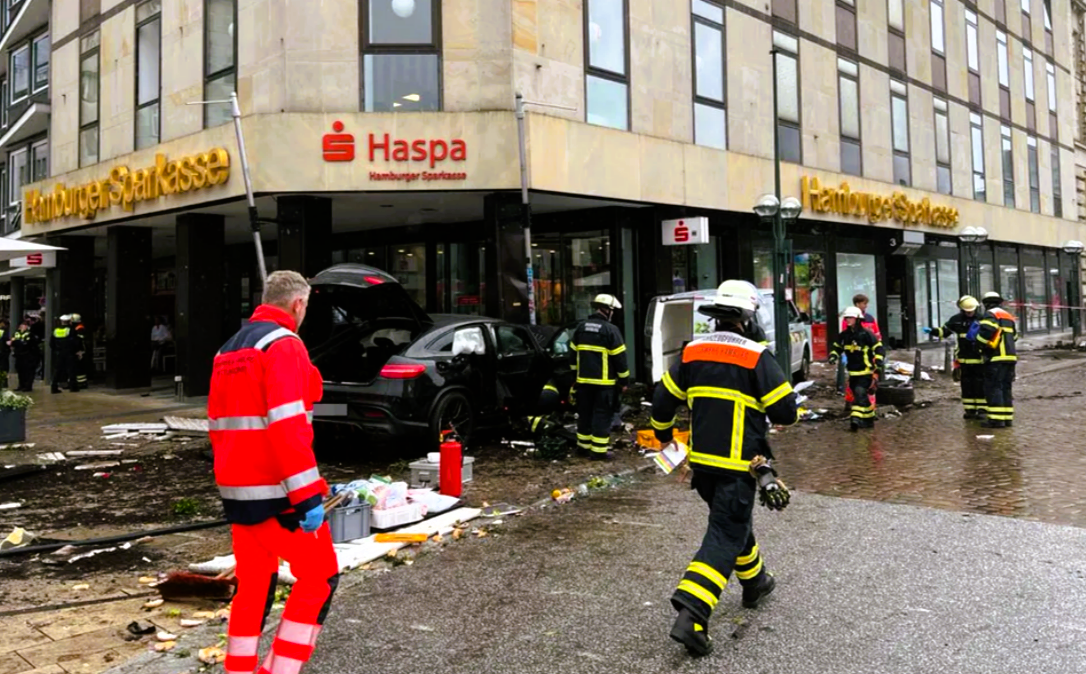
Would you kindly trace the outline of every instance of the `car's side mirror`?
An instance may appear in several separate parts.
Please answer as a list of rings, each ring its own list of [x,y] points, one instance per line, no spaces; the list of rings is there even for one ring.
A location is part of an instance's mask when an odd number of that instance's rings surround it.
[[[454,356],[467,355],[484,355],[486,352],[485,340],[481,329],[477,327],[471,327],[458,330],[454,333],[454,338],[452,351]]]

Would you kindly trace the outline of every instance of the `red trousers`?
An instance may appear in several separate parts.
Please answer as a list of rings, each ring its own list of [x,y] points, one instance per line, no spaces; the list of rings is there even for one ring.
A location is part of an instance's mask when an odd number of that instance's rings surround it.
[[[324,524],[314,533],[286,529],[274,518],[256,525],[232,525],[232,531],[238,586],[232,606],[228,630],[227,655],[224,665],[227,674],[252,674],[257,671],[259,638],[274,600],[280,558],[287,560],[296,579],[270,652],[258,670],[259,674],[298,674],[312,653],[338,582],[338,565],[328,525]]]

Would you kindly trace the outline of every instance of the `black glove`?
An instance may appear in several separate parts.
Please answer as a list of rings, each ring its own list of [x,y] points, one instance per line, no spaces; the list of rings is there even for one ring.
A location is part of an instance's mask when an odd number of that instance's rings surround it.
[[[831,354],[828,359],[829,364],[832,365],[836,365],[838,361],[838,356],[835,354]]]
[[[771,510],[783,510],[788,504],[790,500],[790,492],[784,483],[777,478],[777,474],[770,461],[761,456],[757,456],[751,461],[750,468],[751,472],[758,481],[760,500],[761,504]]]

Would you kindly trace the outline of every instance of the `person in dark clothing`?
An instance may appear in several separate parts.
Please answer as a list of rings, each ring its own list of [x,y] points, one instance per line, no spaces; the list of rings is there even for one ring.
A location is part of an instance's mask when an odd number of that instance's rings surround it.
[[[924,327],[924,332],[942,340],[954,334],[956,339],[954,358],[959,367],[961,395],[965,419],[978,419],[985,413],[986,403],[984,392],[984,361],[980,345],[974,340],[968,339],[967,335],[971,327],[980,320],[976,313],[979,304],[973,296],[965,295],[957,302],[961,311],[952,317],[941,327]]]
[[[51,380],[51,393],[61,393],[60,382],[66,379],[69,383],[69,390],[73,392],[79,392],[79,385],[77,380],[75,367],[77,348],[77,341],[73,330],[70,325],[71,316],[66,314],[60,317],[60,325],[54,329],[50,344],[53,360],[53,370]]]
[[[875,405],[874,396],[884,355],[884,350],[881,340],[862,326],[863,312],[854,306],[846,309],[844,313],[845,330],[839,335],[832,348],[829,360],[834,365],[843,353],[847,355],[848,387],[852,393],[850,430],[855,431],[861,428],[873,428],[875,419]]]
[[[1003,428],[1013,426],[1014,415],[1013,400],[1013,384],[1017,362],[1016,345],[1017,334],[1015,317],[1001,307],[1003,300],[997,292],[989,292],[981,299],[986,310],[976,327],[968,333],[980,345],[984,361],[984,389],[988,419],[982,424],[986,428]]]
[[[673,447],[673,430],[678,406],[685,404],[691,409],[691,449],[689,460],[694,473],[691,485],[710,508],[709,523],[701,546],[684,573],[670,601],[678,614],[669,636],[685,646],[690,655],[705,655],[713,649],[707,625],[733,571],[742,586],[742,606],[753,609],[774,590],[776,582],[766,567],[753,534],[752,519],[755,492],[760,492],[762,504],[771,509],[784,509],[790,494],[772,467],[772,453],[767,440],[770,423],[790,425],[798,421],[798,410],[793,388],[768,348],[745,337],[745,327],[754,312],[754,300],[738,282],[724,281],[712,305],[701,307],[698,311],[717,320],[717,333],[701,336],[684,347],[682,358],[667,371],[654,391],[651,425],[665,452]]]
[[[83,322],[80,314],[74,312],[71,316],[72,328],[76,343],[76,360],[74,364],[76,379],[80,389],[87,388],[89,379],[90,367],[92,360],[90,345],[90,336]]]
[[[621,331],[611,321],[614,311],[621,308],[619,301],[610,294],[596,295],[592,305],[597,311],[578,325],[571,340],[571,347],[576,353],[576,377],[578,425],[578,447],[587,451],[593,460],[610,460],[610,432],[615,410],[615,395],[625,386],[629,376],[626,348]]]
[[[36,361],[35,366],[36,376],[44,380],[45,376],[44,369],[45,327],[45,323],[42,316],[37,317],[31,317],[29,324],[31,337],[33,343],[36,356]]]
[[[8,377],[11,358],[11,352],[10,341],[12,336],[7,319],[0,319],[0,388],[5,389],[9,387]]]
[[[9,345],[14,353],[16,371],[18,376],[18,386],[17,391],[24,392],[32,392],[35,369],[37,364],[37,347],[25,320],[12,336]]]

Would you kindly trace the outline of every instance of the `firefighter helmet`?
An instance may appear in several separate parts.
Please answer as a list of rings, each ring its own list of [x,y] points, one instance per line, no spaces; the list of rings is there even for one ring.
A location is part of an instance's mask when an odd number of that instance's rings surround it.
[[[975,311],[979,305],[978,301],[973,297],[969,295],[964,295],[958,300],[958,307],[967,312]]]
[[[854,306],[849,306],[843,313],[843,318],[848,319],[848,318],[859,319],[863,319],[863,313],[858,307]]]
[[[747,281],[739,280],[727,280],[720,285],[710,305],[701,306],[699,312],[711,317],[722,319],[737,319],[743,322],[748,321],[760,305],[760,296],[757,288]]]
[[[77,313],[72,313],[71,316],[71,320],[74,322],[81,322],[81,315]]]
[[[989,308],[1001,305],[1003,303],[1003,299],[998,292],[990,291],[983,296],[982,301],[985,307]]]
[[[591,303],[595,308],[620,309],[623,307],[622,306],[618,299],[612,295],[608,294],[598,294]]]

